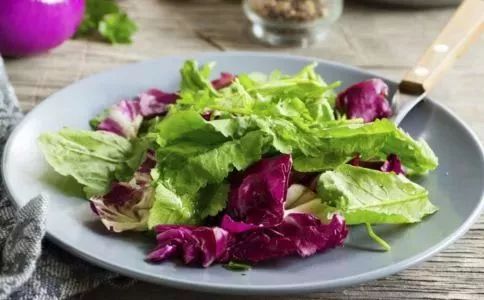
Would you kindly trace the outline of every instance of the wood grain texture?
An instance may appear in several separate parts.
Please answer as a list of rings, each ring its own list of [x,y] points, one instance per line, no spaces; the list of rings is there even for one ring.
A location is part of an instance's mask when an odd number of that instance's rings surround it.
[[[326,40],[306,49],[283,49],[267,48],[256,43],[246,34],[247,28],[240,6],[240,0],[124,0],[120,2],[140,26],[133,45],[115,47],[99,42],[83,40],[72,40],[47,54],[29,58],[7,60],[6,64],[8,72],[24,109],[29,110],[52,93],[88,75],[124,64],[150,58],[171,54],[232,50],[269,51],[324,58],[358,66],[396,80],[402,77],[407,68],[412,67],[425,49],[437,35],[453,13],[453,8],[422,10],[399,10],[361,5],[353,2],[347,3],[342,19],[336,24]],[[468,233],[452,246],[429,261],[387,278],[354,287],[316,294],[277,298],[284,300],[305,299],[309,300],[324,299],[484,299],[484,216]],[[471,49],[463,56],[434,89],[431,96],[449,107],[473,128],[483,142],[484,138],[484,37],[480,37]],[[191,300],[242,300],[248,297],[228,297],[188,292],[143,283],[139,283],[125,291],[106,286],[81,297],[85,299],[147,299],[158,298],[166,300],[176,299]],[[250,297],[256,300],[269,299],[269,297]]]

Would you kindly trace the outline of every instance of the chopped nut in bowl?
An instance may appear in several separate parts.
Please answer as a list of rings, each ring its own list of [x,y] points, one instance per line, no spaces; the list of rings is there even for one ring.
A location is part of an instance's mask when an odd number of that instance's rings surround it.
[[[243,0],[243,7],[244,11],[251,24],[251,33],[258,39],[271,45],[293,45],[306,46],[314,42],[323,39],[331,24],[335,22],[340,16],[343,8],[343,0]]]

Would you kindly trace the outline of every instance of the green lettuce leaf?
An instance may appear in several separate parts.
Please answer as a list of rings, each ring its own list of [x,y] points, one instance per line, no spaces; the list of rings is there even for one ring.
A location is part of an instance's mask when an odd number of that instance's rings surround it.
[[[152,148],[153,141],[146,137],[141,138],[136,138],[129,140],[131,144],[131,149],[129,155],[125,159],[124,164],[119,166],[116,170],[114,174],[115,178],[119,181],[128,181],[132,178],[133,174],[138,168],[145,159],[148,149]]]
[[[385,160],[388,155],[392,153],[398,155],[407,170],[414,173],[423,174],[437,167],[438,161],[435,155],[425,141],[416,141],[388,120],[380,120],[370,123],[364,123],[352,120],[329,121],[317,126],[308,126],[283,118],[249,116],[247,117],[233,117],[229,119],[211,121],[210,124],[226,136],[237,137],[249,131],[260,130],[270,137],[270,144],[274,150],[283,153],[289,153],[293,155],[295,169],[304,172],[313,172],[333,169],[347,162],[358,153],[363,160]]]
[[[56,133],[44,133],[39,138],[39,145],[48,163],[61,175],[74,177],[77,182],[84,186],[84,190],[88,197],[95,195],[102,195],[108,191],[109,187],[117,172],[122,173],[133,173],[133,168],[128,167],[127,160],[131,159],[135,161],[132,144],[127,139],[110,133],[75,130],[66,128]]]
[[[230,189],[230,185],[226,182],[219,184],[209,184],[204,188],[200,190],[199,194],[198,205],[198,209],[201,219],[211,216],[215,216],[225,208],[227,204],[228,198],[228,194]]]
[[[155,199],[152,207],[150,210],[148,220],[148,228],[152,228],[159,224],[196,224],[200,219],[196,216],[195,201],[194,195],[178,194],[169,187],[168,188],[162,180],[158,182],[156,182]]]
[[[372,224],[399,223],[413,223],[421,221],[424,216],[434,213],[438,209],[429,200],[427,190],[421,186],[412,182],[404,176],[357,167],[345,164],[332,171],[327,171],[320,176],[318,184],[318,194],[326,203],[342,212],[348,225],[368,223]]]
[[[345,162],[346,162],[357,154],[364,160],[383,160],[390,154],[397,154],[406,168],[414,173],[423,174],[436,168],[438,164],[438,159],[424,140],[416,141],[400,129],[393,123],[387,119],[383,119],[370,123],[341,122],[340,125],[332,126],[318,130],[314,134],[313,139],[318,139],[314,146],[318,149],[304,152],[303,149],[296,149],[294,156],[294,166],[297,170],[306,172],[332,169]]]
[[[208,147],[213,144],[217,144],[227,140],[215,127],[201,117],[200,114],[195,111],[181,111],[179,112],[171,112],[168,116],[152,127],[148,135],[151,138],[155,140],[160,147],[171,147],[166,151],[187,151],[190,153],[195,148],[203,147],[202,148]],[[186,149],[173,149],[173,146],[182,143],[191,144],[191,147],[186,147]]]
[[[296,97],[302,99],[302,100],[310,98],[321,98],[329,90],[339,85],[339,82],[328,86],[326,82],[315,72],[316,62],[305,67],[296,74],[294,75],[285,75],[278,72],[274,73],[265,81],[252,81],[250,85],[246,84],[248,88],[249,93],[257,93],[264,96],[275,97],[282,97],[289,98]]]
[[[209,91],[212,96],[218,95],[218,93],[213,87],[210,81],[210,76],[213,68],[215,64],[213,63],[206,64],[200,67],[196,61],[192,60],[187,60],[184,64],[180,72],[182,77],[180,94],[182,95],[182,98],[188,94],[193,93],[197,94],[202,91]]]

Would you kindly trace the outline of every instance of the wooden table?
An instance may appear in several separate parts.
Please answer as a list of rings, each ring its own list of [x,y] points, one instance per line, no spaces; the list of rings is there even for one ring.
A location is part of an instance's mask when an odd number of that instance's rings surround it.
[[[88,75],[124,64],[164,55],[208,51],[248,50],[255,51],[270,51],[311,56],[352,64],[396,80],[413,64],[452,14],[453,8],[425,10],[396,9],[372,7],[347,2],[344,14],[325,41],[306,49],[277,49],[264,47],[248,37],[246,23],[240,7],[240,1],[232,0],[182,0],[124,0],[122,4],[139,25],[139,31],[133,44],[128,46],[112,46],[99,42],[83,40],[72,40],[47,54],[29,58],[6,60],[7,69],[24,110],[29,110],[52,93]],[[359,286],[310,295],[286,297],[281,299],[484,299],[484,218],[481,217],[468,233],[451,247],[427,262],[387,278]],[[439,85],[431,96],[447,105],[476,131],[482,142],[484,138],[484,38],[483,35]],[[229,299],[233,300],[245,298],[208,295],[183,291],[141,283],[125,290],[103,287],[83,297],[87,299],[139,299],[158,298],[166,300],[175,299]]]

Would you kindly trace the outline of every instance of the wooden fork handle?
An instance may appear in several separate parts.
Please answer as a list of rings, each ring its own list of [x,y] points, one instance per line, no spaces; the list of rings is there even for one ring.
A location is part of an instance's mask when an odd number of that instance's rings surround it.
[[[415,67],[410,70],[404,77],[399,86],[400,91],[404,93],[418,95],[430,91],[440,78],[448,67],[450,67],[459,56],[467,49],[470,44],[478,38],[480,33],[484,30],[484,0],[464,0],[446,26],[420,59]]]

